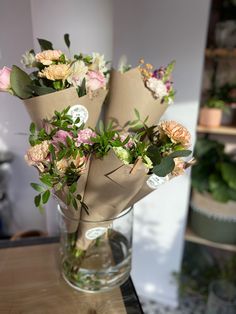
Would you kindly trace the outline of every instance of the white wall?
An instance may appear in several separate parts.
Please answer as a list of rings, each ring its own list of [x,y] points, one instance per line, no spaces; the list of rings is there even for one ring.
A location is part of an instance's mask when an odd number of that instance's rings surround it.
[[[145,61],[157,66],[164,65],[174,59],[177,61],[174,73],[174,81],[177,92],[175,104],[169,108],[164,118],[177,120],[189,128],[194,138],[199,101],[204,51],[210,0],[180,0],[176,1],[170,0],[163,1],[159,0],[120,0],[114,2],[114,58],[117,63],[121,55],[125,54],[132,65],[136,65],[140,57],[144,57]],[[171,273],[180,269],[183,245],[183,237],[188,206],[188,197],[190,184],[189,175],[184,175],[161,187],[138,204],[135,210],[135,224],[134,241],[133,276],[134,282],[139,294],[175,306],[177,302],[177,288],[172,277]]]
[[[10,184],[10,192],[13,204],[13,218],[11,221],[11,232],[33,228],[39,228],[44,230],[46,226],[45,221],[45,217],[40,214],[33,204],[34,193],[29,183],[36,180],[36,171],[25,164],[24,155],[28,146],[28,140],[27,135],[19,135],[19,133],[27,133],[30,121],[22,102],[17,98],[5,93],[0,93],[0,150],[9,150],[13,152],[15,156],[11,169],[12,175]],[[13,0],[1,0],[0,5],[0,69],[5,65],[10,67],[14,64],[20,65],[21,56],[27,48],[31,48],[33,44],[30,4],[30,0],[19,1]]]

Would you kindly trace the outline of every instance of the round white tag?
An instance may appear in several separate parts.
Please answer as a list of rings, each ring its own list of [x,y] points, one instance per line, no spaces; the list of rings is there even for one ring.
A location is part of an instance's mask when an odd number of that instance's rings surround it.
[[[82,125],[82,124],[87,122],[89,115],[88,110],[82,105],[76,104],[78,105],[71,106],[68,112],[68,114],[72,116],[73,122],[75,122],[77,118],[80,118],[80,121],[75,125],[78,126],[78,127]]]
[[[94,240],[104,234],[107,230],[107,228],[103,227],[94,227],[96,228],[89,229],[86,233],[85,235],[88,240]]]
[[[168,176],[164,177],[160,177],[154,174],[152,174],[146,182],[148,186],[152,189],[156,189],[161,185],[167,181],[169,180]]]

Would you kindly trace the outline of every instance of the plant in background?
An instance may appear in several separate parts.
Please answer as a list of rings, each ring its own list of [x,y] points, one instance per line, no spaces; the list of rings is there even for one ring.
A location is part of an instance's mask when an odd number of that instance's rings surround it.
[[[218,109],[225,111],[227,111],[227,106],[226,106],[224,101],[217,98],[212,98],[208,99],[204,104],[203,107]]]
[[[222,86],[217,89],[216,95],[226,103],[230,104],[231,103],[236,103],[236,85],[235,83],[231,84],[228,83]]]
[[[207,192],[211,194],[214,199],[220,202],[227,202],[230,200],[236,201],[236,163],[232,156],[224,152],[224,145],[218,141],[202,138],[197,140],[194,152],[194,154],[198,162],[192,169],[192,186],[196,189],[201,193]]]

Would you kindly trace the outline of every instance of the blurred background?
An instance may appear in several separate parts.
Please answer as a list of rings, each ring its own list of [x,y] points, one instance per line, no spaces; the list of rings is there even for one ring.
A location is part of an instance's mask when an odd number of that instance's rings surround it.
[[[63,34],[70,33],[72,54],[80,51],[86,53],[97,51],[101,53],[116,66],[121,56],[126,55],[129,64],[135,66],[141,57],[157,67],[164,65],[175,59],[174,81],[177,92],[175,104],[168,109],[163,119],[173,119],[183,124],[190,130],[198,164],[189,172],[162,186],[135,206],[133,269],[132,277],[137,291],[143,302],[145,313],[204,313],[208,295],[212,293],[212,282],[217,279],[236,283],[236,205],[236,166],[235,162],[236,140],[236,1],[232,0],[147,0],[93,0],[89,1],[77,0],[40,0],[0,0],[0,68],[14,64],[21,66],[20,60],[23,53],[32,48],[38,51],[37,37],[51,40],[57,49],[65,50]],[[33,204],[34,192],[28,183],[37,181],[37,173],[24,162],[24,155],[28,147],[27,136],[30,119],[20,100],[2,92],[0,98],[0,239],[23,235],[27,231],[38,231],[39,235],[54,236],[58,234],[56,204],[52,201],[47,207],[45,214],[40,214]]]

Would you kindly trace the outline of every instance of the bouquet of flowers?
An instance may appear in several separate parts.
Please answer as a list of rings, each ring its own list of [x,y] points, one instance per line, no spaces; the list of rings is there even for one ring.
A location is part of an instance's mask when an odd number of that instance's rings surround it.
[[[13,64],[12,68],[4,67],[0,72],[0,91],[6,91],[22,99],[32,119],[38,128],[42,128],[42,120],[46,118],[50,119],[53,115],[55,110],[60,111],[71,105],[71,113],[73,116],[80,117],[80,121],[90,126],[95,127],[99,117],[103,103],[107,94],[107,87],[109,72],[104,56],[97,53],[90,55],[77,54],[71,59],[60,50],[54,50],[51,42],[43,39],[37,39],[42,51],[36,54],[33,50],[27,51],[23,56],[21,61],[24,66],[29,69],[34,70],[29,74]],[[70,42],[69,35],[65,33],[64,37],[68,50],[70,47]]]
[[[145,64],[142,58],[138,67],[132,69],[130,66],[123,65],[119,71],[112,70],[111,74],[110,93],[108,105],[105,114],[105,121],[107,124],[111,118],[119,126],[126,129],[130,127],[129,122],[133,120],[134,109],[137,110],[142,118],[148,117],[147,124],[149,126],[156,125],[167,108],[174,100],[175,91],[174,91],[172,79],[172,73],[175,62],[171,62],[167,67],[162,67],[158,69],[154,69],[154,66],[149,63]]]
[[[91,281],[91,276],[84,276],[79,263],[90,254],[90,248],[97,246],[101,238],[107,236],[103,233],[97,233],[92,237],[87,236],[91,226],[97,228],[102,220],[109,230],[109,220],[114,218],[165,182],[184,173],[185,169],[191,165],[193,161],[185,161],[184,158],[190,156],[190,134],[185,127],[174,121],[163,121],[159,123],[160,118],[169,105],[173,102],[175,93],[171,75],[175,62],[155,70],[151,64],[146,64],[141,59],[139,66],[133,69],[126,66],[118,71],[112,70],[108,101],[105,108],[105,118],[97,123],[107,91],[107,82],[109,74],[104,57],[96,53],[91,56],[77,55],[71,60],[59,50],[53,50],[51,42],[39,40],[43,52],[36,54],[31,50],[23,57],[24,66],[38,69],[29,75],[14,65],[12,69],[4,68],[0,73],[0,91],[7,91],[23,99],[33,121],[30,127],[29,141],[31,146],[25,157],[28,164],[34,166],[38,170],[40,183],[30,184],[38,193],[35,197],[35,206],[42,209],[52,194],[57,198],[64,218],[67,231],[66,255],[70,256],[63,261],[63,273],[70,282],[79,287],[82,279]],[[92,282],[92,290],[96,290],[96,273]],[[65,35],[65,43],[70,47],[69,35]],[[121,278],[118,271],[117,279]],[[116,282],[114,278],[110,282]],[[101,282],[105,283],[104,277]],[[87,221],[91,222],[88,226]]]

